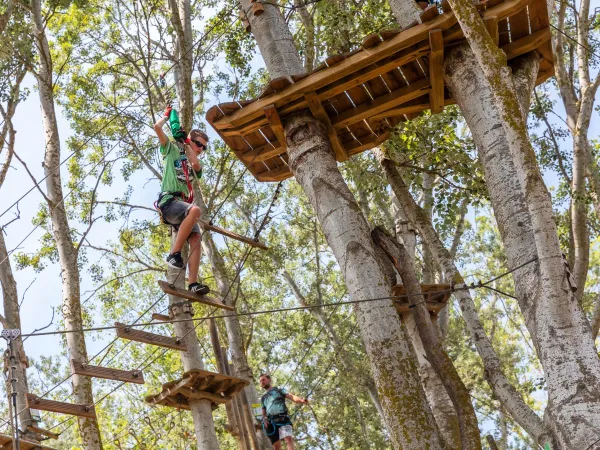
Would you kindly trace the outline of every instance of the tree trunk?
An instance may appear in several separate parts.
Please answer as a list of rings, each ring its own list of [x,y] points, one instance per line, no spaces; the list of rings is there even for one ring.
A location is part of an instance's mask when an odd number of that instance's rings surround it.
[[[260,403],[260,398],[256,389],[254,376],[248,361],[246,350],[243,340],[242,328],[238,317],[234,313],[224,312],[228,317],[224,318],[227,334],[227,338],[233,364],[238,376],[251,382],[245,389],[247,402],[241,402],[242,407],[247,409],[251,415],[251,405]],[[224,298],[226,304],[235,306],[233,295],[233,282],[230,282],[225,263],[209,232],[203,234],[202,246],[210,263],[212,272],[219,291],[221,295],[227,294]],[[208,211],[204,198],[200,190],[195,188],[195,202],[200,207],[203,217],[207,217]],[[266,450],[270,448],[270,443],[263,431],[257,430],[256,434],[259,441],[260,448]]]
[[[21,329],[20,312],[19,301],[16,282],[13,275],[2,228],[0,228],[0,261],[4,261],[0,266],[0,283],[2,287],[4,315],[2,326],[6,329]],[[18,361],[15,377],[18,380],[16,384],[17,398],[17,411],[21,430],[26,430],[27,426],[32,424],[30,409],[26,407],[25,394],[29,392],[26,371],[27,366],[26,363],[27,359],[23,345],[22,339],[20,336],[13,341],[13,349]],[[10,392],[10,386],[7,392]]]
[[[545,372],[549,390],[549,411],[553,430],[564,448],[584,448],[592,443],[591,436],[598,434],[586,425],[600,421],[600,393],[597,386],[600,379],[600,366],[588,325],[578,304],[573,301],[565,276],[547,192],[542,184],[530,189],[520,185],[519,176],[524,177],[525,160],[513,161],[509,144],[511,139],[522,140],[522,136],[512,136],[508,140],[501,125],[507,120],[506,114],[499,116],[493,101],[492,91],[483,74],[474,63],[473,53],[466,45],[452,49],[445,63],[445,79],[466,119],[478,148],[486,177],[486,182],[510,267],[516,267],[536,257],[541,258],[538,262],[526,266],[513,273],[520,306]],[[538,57],[529,55],[520,69],[536,74]],[[542,216],[537,210],[535,222],[530,214],[537,203],[546,212]],[[538,169],[533,167],[528,174],[540,181]],[[521,104],[529,102],[528,93],[521,98]],[[529,153],[529,162],[535,163],[535,157]]]
[[[388,297],[390,293],[390,281],[385,277],[372,242],[368,225],[338,169],[324,125],[307,113],[300,113],[288,118],[284,125],[287,142],[290,168],[315,210],[327,240],[341,269],[351,297],[356,300],[371,298]],[[419,381],[415,360],[401,330],[400,321],[391,302],[383,300],[356,304],[356,314],[372,369],[394,448],[415,449],[437,449],[442,447],[431,412]],[[250,17],[251,28],[272,78],[303,73],[302,65],[293,44],[292,37],[278,8],[264,3],[264,14]],[[247,11],[249,0],[243,0],[242,5]]]
[[[456,410],[460,429],[460,438],[463,450],[471,450],[482,449],[477,420],[469,393],[440,341],[438,333],[431,320],[412,262],[411,257],[403,246],[391,238],[380,228],[375,228],[372,233],[375,243],[381,247],[393,262],[401,277],[407,293],[409,302],[412,308],[411,314],[413,318],[428,360],[441,381]]]
[[[476,307],[468,290],[461,290],[454,293],[458,301],[470,335],[484,364],[485,376],[496,397],[504,406],[518,424],[538,442],[542,444],[550,440],[550,432],[539,417],[531,409],[504,375],[501,363],[480,321]],[[374,152],[383,168],[397,198],[408,218],[418,230],[423,240],[431,249],[437,264],[442,268],[445,278],[459,286],[464,284],[464,280],[448,250],[444,246],[427,215],[416,203],[400,175],[393,162],[386,158],[382,152]]]
[[[41,0],[31,0],[31,12],[34,23],[34,35],[39,58],[39,66],[37,77],[46,149],[43,165],[46,177],[48,208],[50,213],[53,233],[59,256],[61,267],[64,329],[75,330],[83,328],[80,298],[80,277],[78,265],[78,253],[72,242],[69,225],[64,205],[60,169],[60,143],[54,101],[52,60],[46,35],[41,8]],[[93,419],[78,417],[78,421],[82,445],[87,450],[102,450],[101,437],[97,421]],[[73,394],[76,403],[94,404],[91,378],[73,374]],[[66,334],[66,339],[69,358],[81,361],[88,361],[87,351],[84,334],[80,332]]]

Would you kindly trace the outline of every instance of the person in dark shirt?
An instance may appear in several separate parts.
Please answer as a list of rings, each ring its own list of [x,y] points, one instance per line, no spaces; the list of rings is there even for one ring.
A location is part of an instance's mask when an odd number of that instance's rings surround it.
[[[281,450],[281,439],[285,440],[288,450],[294,450],[293,432],[291,419],[286,404],[286,398],[294,402],[294,403],[307,404],[308,400],[287,392],[284,388],[280,388],[272,386],[271,375],[264,373],[260,375],[259,381],[262,388],[267,392],[262,396],[261,400],[264,429],[272,444],[275,450]]]

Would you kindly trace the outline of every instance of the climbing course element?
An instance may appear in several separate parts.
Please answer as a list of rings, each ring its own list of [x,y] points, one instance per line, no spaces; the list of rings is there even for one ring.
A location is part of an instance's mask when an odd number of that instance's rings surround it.
[[[26,401],[27,407],[47,411],[96,419],[96,413],[94,405],[76,404],[62,402],[40,398],[32,394],[26,393]]]
[[[205,399],[210,400],[213,404],[213,409],[219,405],[230,401],[233,397],[236,394],[249,384],[249,382],[240,378],[225,375],[206,371],[198,369],[193,369],[183,374],[181,379],[163,384],[162,392],[154,395],[147,396],[145,400],[150,404],[167,406],[189,410],[188,400],[201,400]]]
[[[235,308],[224,303],[212,297],[205,295],[199,295],[191,292],[191,291],[179,288],[167,282],[163,281],[157,281],[162,290],[167,294],[168,294],[187,299],[193,302],[201,303],[207,305],[231,311],[235,311]]]
[[[436,6],[431,6],[421,13],[422,23],[400,30],[385,30],[366,37],[361,49],[346,54],[329,57],[310,74],[272,79],[258,99],[224,103],[211,107],[206,115],[207,120],[254,176],[257,180],[265,182],[283,180],[292,176],[288,163],[285,138],[281,124],[292,113],[307,109],[326,126],[337,161],[343,161],[354,155],[372,148],[388,139],[392,128],[400,122],[410,120],[423,111],[441,112],[445,106],[456,103],[443,81],[443,56],[454,46],[464,42],[464,35],[448,3],[443,1],[441,15]],[[545,0],[487,0],[476,4],[488,30],[504,51],[509,61],[533,50],[539,51],[542,57],[537,80],[538,85],[554,74],[547,7]]]
[[[50,439],[57,439],[59,438],[59,434],[51,432],[51,431],[38,427],[34,425],[27,425],[27,430],[37,435],[41,435],[43,437],[41,438]]]
[[[152,313],[152,320],[166,322],[171,320],[171,318],[167,315],[162,314],[158,313]]]
[[[117,336],[121,338],[134,341],[181,351],[187,351],[187,346],[178,338],[151,333],[139,330],[122,323],[116,322],[115,324]]]
[[[446,284],[422,284],[421,289],[427,308],[432,317],[436,317],[441,310],[446,306],[451,294],[451,286]],[[400,298],[394,300],[394,304],[399,314],[406,312],[410,312],[412,310],[409,299],[406,295],[407,293],[404,285],[395,285],[393,289],[393,295]]]
[[[56,450],[37,442],[22,438],[19,440],[20,450]],[[4,434],[0,434],[0,449],[12,450],[17,447],[14,447],[13,438]]]
[[[90,365],[82,362],[71,359],[71,373],[84,376],[114,380],[139,384],[145,384],[143,373],[139,370],[128,371],[103,367]]]
[[[257,239],[252,239],[224,229],[214,225],[199,218],[198,222],[199,226],[205,230],[216,232],[220,234],[247,244],[253,247],[258,248],[265,250],[268,250],[268,247]]]

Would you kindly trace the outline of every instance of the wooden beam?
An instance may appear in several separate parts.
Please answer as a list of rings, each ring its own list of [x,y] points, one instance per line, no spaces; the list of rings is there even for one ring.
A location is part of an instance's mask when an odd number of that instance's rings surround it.
[[[280,167],[263,172],[256,174],[255,177],[258,181],[265,182],[276,182],[284,180],[291,177],[292,174],[288,166],[280,166]]]
[[[116,332],[117,336],[121,338],[143,343],[172,349],[182,351],[187,351],[187,346],[181,342],[179,338],[160,335],[139,330],[122,323],[115,322]]]
[[[544,28],[524,37],[523,37],[501,47],[505,53],[508,60],[527,53],[538,48],[540,46],[549,40],[551,35],[549,28]]]
[[[235,311],[234,307],[225,304],[221,301],[215,298],[205,295],[199,295],[192,292],[188,290],[179,288],[172,285],[171,284],[161,280],[159,280],[158,283],[161,289],[167,294],[173,295],[179,297],[185,298],[193,302],[201,303],[207,305],[231,311]]]
[[[286,151],[279,145],[279,142],[275,142],[273,143],[265,144],[241,155],[241,159],[249,163],[260,162],[264,161],[277,156]]]
[[[48,430],[38,427],[34,425],[27,425],[27,430],[31,431],[31,432],[45,436],[50,439],[58,439],[60,435],[52,432]]]
[[[429,39],[431,51],[429,61],[429,80],[431,85],[431,89],[429,93],[431,113],[433,114],[437,114],[443,111],[444,105],[444,87],[443,70],[444,48],[443,38],[441,29],[438,29],[429,31]]]
[[[430,87],[429,79],[422,79],[414,83],[396,90],[388,94],[379,97],[371,101],[362,104],[349,110],[345,111],[332,119],[333,126],[337,129],[344,128],[352,124],[367,118],[370,116],[389,109],[421,96],[429,91]]]
[[[270,104],[263,109],[265,115],[270,126],[278,140],[281,148],[284,150],[287,148],[285,134],[282,122],[277,109],[274,104]]]
[[[196,400],[200,400],[205,399],[209,400],[214,403],[223,404],[231,400],[231,397],[226,396],[222,396],[217,394],[205,391],[192,389],[187,387],[181,387],[178,392],[184,396],[189,399]]]
[[[499,39],[498,20],[497,16],[489,16],[484,18],[484,24],[486,28],[493,40],[496,46],[500,45],[499,44]]]
[[[75,404],[55,401],[41,398],[27,392],[26,397],[26,401],[27,407],[47,411],[90,418],[96,419],[96,413],[94,405]]]
[[[73,374],[97,378],[107,379],[139,384],[143,384],[145,383],[142,371],[140,370],[135,370],[129,371],[110,368],[90,365],[82,362],[71,359],[71,369]]]
[[[306,92],[304,96],[308,104],[310,110],[314,117],[321,121],[326,127],[328,136],[331,142],[337,160],[341,162],[347,160],[348,156],[343,146],[340,141],[328,115],[321,103],[317,95],[314,91]]]
[[[211,224],[199,218],[198,222],[201,227],[206,230],[212,231],[247,244],[253,247],[259,248],[264,250],[268,250],[268,247],[263,243],[257,240],[252,239],[224,229],[217,226]]]
[[[158,321],[162,321],[166,322],[171,320],[171,318],[167,315],[157,313],[153,313],[151,317],[153,318],[151,319]]]

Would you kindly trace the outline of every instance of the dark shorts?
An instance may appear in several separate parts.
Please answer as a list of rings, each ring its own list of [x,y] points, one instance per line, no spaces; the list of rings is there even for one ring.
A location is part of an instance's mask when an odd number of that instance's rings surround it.
[[[289,416],[282,417],[274,418],[269,418],[269,426],[265,428],[263,423],[264,430],[271,443],[274,444],[281,439],[280,434],[280,428],[284,426],[292,427],[292,424]]]
[[[193,205],[174,198],[168,201],[165,205],[159,207],[161,211],[164,221],[173,226],[178,231],[179,226],[188,214],[189,210]],[[200,233],[200,229],[198,223],[193,226],[191,233]]]

